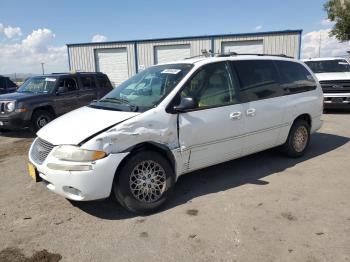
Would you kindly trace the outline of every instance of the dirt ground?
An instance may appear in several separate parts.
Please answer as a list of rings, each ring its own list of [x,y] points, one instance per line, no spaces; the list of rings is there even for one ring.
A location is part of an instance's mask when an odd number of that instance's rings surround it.
[[[160,261],[303,261],[307,262],[330,261],[350,261],[350,113],[332,113],[324,115],[324,127],[312,139],[309,152],[301,159],[284,158],[277,150],[270,150],[203,170],[181,177],[176,186],[175,195],[162,211],[146,217],[135,216],[127,212],[111,200],[77,203],[71,202],[48,191],[41,183],[35,184],[27,174],[26,167],[28,148],[33,138],[25,132],[7,133],[0,135],[0,261]]]

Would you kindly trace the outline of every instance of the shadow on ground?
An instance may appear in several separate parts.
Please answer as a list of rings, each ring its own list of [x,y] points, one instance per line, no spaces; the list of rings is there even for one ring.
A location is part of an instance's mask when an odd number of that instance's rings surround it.
[[[342,146],[348,142],[350,138],[331,134],[321,133],[317,133],[312,136],[309,150],[304,157],[295,159],[284,157],[278,150],[274,149],[265,151],[239,159],[231,161],[204,169],[180,177],[176,185],[174,194],[171,200],[164,206],[163,211],[185,203],[194,198],[209,194],[227,190],[246,184],[254,184],[263,186],[269,183],[261,179],[278,172],[281,172],[298,164],[321,155],[325,154]],[[115,201],[108,199],[109,200],[85,202],[72,202],[72,204],[88,214],[104,219],[113,220],[124,219],[136,216],[131,214],[118,205]]]
[[[31,130],[27,129],[23,129],[21,130],[17,130],[13,131],[7,130],[0,130],[0,136],[4,137],[15,138],[34,138],[36,135],[29,131]]]

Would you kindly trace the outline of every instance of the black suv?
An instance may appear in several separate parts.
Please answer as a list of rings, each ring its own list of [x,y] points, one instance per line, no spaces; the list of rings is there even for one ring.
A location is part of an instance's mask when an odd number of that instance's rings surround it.
[[[0,94],[3,94],[15,92],[17,88],[17,85],[13,82],[7,77],[1,76],[0,74]]]
[[[107,76],[102,73],[94,73],[80,72],[75,74],[63,73],[58,73],[47,75],[31,77],[22,84],[15,93],[6,94],[0,95],[0,129],[17,129],[29,126],[34,133],[56,117],[88,104],[94,100],[99,99],[112,90],[112,86]]]

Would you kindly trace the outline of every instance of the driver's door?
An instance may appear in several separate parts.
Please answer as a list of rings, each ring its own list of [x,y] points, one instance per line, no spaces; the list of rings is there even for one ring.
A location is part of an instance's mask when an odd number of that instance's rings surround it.
[[[239,157],[242,152],[242,137],[244,130],[243,106],[238,102],[235,87],[237,82],[233,79],[227,63],[225,61],[204,66],[187,83],[181,93],[182,97],[190,96],[196,100],[199,105],[193,110],[179,114],[179,140],[182,153],[184,157],[188,159],[188,163],[185,163],[183,171],[190,171],[205,167]]]
[[[55,111],[57,115],[61,115],[71,111],[79,107],[78,100],[79,93],[78,92],[78,87],[76,79],[72,77],[64,77],[59,80],[56,92],[55,105]],[[65,92],[57,92],[60,87],[64,87]]]

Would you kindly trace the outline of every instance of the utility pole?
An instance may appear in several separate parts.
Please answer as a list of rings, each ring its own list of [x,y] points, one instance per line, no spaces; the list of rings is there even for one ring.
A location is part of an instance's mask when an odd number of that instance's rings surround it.
[[[322,37],[321,33],[320,31],[319,44],[319,52],[318,56],[321,57],[321,51]]]
[[[44,68],[44,64],[46,64],[42,62],[41,65],[42,69],[42,73],[44,76],[45,73]]]

